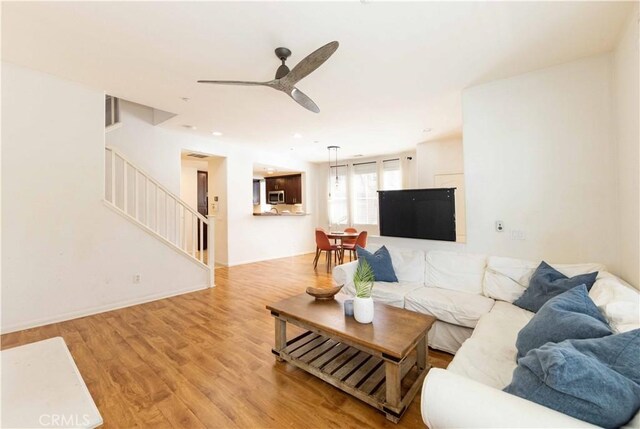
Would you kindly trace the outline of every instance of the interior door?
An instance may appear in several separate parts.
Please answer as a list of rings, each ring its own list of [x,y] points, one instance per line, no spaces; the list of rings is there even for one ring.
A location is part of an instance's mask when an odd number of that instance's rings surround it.
[[[197,209],[200,214],[206,217],[208,214],[208,173],[205,171],[197,171]],[[207,249],[207,227],[208,226],[204,225],[203,238],[203,249]],[[200,231],[198,231],[198,250],[200,247]]]
[[[456,188],[455,195],[456,229],[456,242],[466,242],[466,214],[465,197],[464,174],[460,173],[461,174],[444,174],[434,175],[434,185],[438,188]]]

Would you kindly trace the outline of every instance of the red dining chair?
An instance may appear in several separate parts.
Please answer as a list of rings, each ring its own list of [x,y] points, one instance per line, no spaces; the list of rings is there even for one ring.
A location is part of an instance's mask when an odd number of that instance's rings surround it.
[[[343,237],[341,241],[341,251],[343,259],[344,257],[344,246],[345,244],[350,245],[355,245],[357,237]],[[345,234],[346,233],[355,233],[359,232],[355,228],[351,227],[348,227],[344,229]]]
[[[342,243],[345,244],[352,244],[356,242],[356,238],[345,237],[342,239]],[[357,229],[356,229],[352,227],[348,227],[344,229],[345,234],[346,233],[356,233],[358,232]]]
[[[357,259],[356,245],[361,247],[365,249],[367,242],[367,238],[368,234],[367,231],[361,231],[355,241],[355,242],[351,244],[343,243],[342,250],[345,251],[345,250],[349,252],[350,260],[351,262],[353,256],[355,256],[356,261]]]
[[[331,268],[331,263],[332,255],[336,262],[340,254],[340,246],[336,244],[331,244],[327,235],[322,229],[318,228],[315,230],[316,248],[316,254],[314,260],[314,268],[317,268],[318,259],[323,251],[328,252],[326,253],[327,259],[327,272],[329,272]]]

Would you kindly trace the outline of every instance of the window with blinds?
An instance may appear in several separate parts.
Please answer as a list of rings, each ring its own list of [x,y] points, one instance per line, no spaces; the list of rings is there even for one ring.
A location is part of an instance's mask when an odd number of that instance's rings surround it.
[[[378,197],[377,193],[378,187],[378,183],[377,162],[368,162],[353,165],[353,190],[354,194],[353,215],[353,223],[359,225],[377,225],[378,221]]]
[[[400,159],[392,159],[388,160],[384,160],[382,164],[382,190],[398,190],[402,189],[402,178],[400,166]]]
[[[341,166],[333,167],[330,168],[329,186],[329,220],[331,225],[348,225],[349,220],[348,211],[348,199],[347,176],[347,168],[346,164]]]

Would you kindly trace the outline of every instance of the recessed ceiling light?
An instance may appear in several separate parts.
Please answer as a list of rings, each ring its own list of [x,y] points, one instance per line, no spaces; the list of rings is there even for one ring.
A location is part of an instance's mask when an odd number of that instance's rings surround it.
[[[432,131],[432,128],[425,128],[424,130],[423,128],[423,133],[428,133]]]
[[[320,141],[318,140],[314,140],[314,143],[320,143]]]
[[[188,102],[190,99],[191,98],[185,97],[181,97],[181,98],[184,102]]]
[[[294,135],[293,133],[293,138],[298,138],[296,139],[302,138],[302,135],[299,133],[295,133]]]
[[[292,152],[295,148],[294,147],[290,147],[290,149]]]
[[[196,130],[197,128],[195,126],[187,124],[185,124],[181,125],[185,128],[191,129],[192,130]]]
[[[363,157],[363,154],[356,154],[352,156],[355,157],[353,158]]]
[[[212,135],[217,136],[222,136],[223,134],[223,133],[218,131],[214,131],[213,130]]]

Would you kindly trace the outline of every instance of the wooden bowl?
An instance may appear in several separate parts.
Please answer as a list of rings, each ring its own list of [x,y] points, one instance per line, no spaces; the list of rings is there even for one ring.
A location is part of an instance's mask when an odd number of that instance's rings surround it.
[[[316,287],[309,287],[306,289],[306,293],[312,296],[317,300],[329,300],[334,299],[334,296],[342,289],[343,285],[338,286],[318,288]]]

